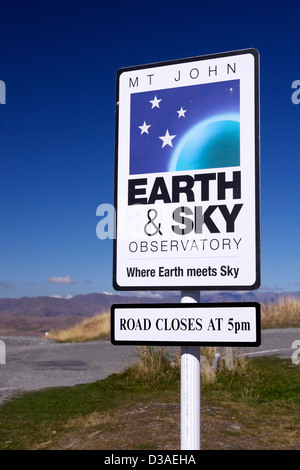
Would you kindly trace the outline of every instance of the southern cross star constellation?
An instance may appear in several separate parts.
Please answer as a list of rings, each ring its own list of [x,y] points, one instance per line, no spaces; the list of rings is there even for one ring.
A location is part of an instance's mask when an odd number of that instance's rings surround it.
[[[129,152],[129,170],[131,175],[213,168],[220,167],[220,157],[224,166],[235,166],[239,164],[239,114],[240,110],[239,99],[239,80],[228,80],[224,81],[136,92],[130,94],[130,120],[128,148]]]
[[[172,140],[177,136],[175,135],[170,135],[168,128],[164,136],[159,136],[158,138],[162,140],[162,148],[163,148],[167,145],[168,145],[173,148],[173,145]],[[142,126],[138,126],[141,130],[140,135],[145,134],[143,133],[149,134],[149,129],[151,126],[151,124],[147,124],[145,120]],[[155,95],[154,99],[149,101],[152,105],[152,109],[156,108],[160,108],[160,103],[163,99],[158,99],[156,95]],[[185,118],[185,114],[187,110],[183,109],[183,107],[181,107],[181,109],[177,111],[178,115],[178,118],[183,117]]]

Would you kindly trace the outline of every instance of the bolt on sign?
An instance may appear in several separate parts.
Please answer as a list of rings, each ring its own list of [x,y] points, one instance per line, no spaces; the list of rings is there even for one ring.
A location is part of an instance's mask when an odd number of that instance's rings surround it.
[[[260,284],[259,209],[259,91],[258,52],[255,48],[232,52],[121,69],[117,73],[115,203],[117,214],[114,247],[114,286],[116,290],[163,289],[167,290],[192,289],[202,290],[231,289],[257,289]]]

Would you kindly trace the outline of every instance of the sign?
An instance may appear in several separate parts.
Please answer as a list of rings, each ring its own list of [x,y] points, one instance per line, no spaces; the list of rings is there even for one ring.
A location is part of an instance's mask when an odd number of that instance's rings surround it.
[[[257,289],[260,284],[259,211],[259,140],[258,53],[254,48],[245,50],[121,69],[117,73],[115,204],[117,212],[114,246],[114,267],[113,282],[115,290],[196,290]]]
[[[173,304],[111,305],[111,340],[114,345],[169,345],[182,346],[186,345],[203,346],[259,346],[261,341],[260,334],[260,305],[256,303],[244,303]]]

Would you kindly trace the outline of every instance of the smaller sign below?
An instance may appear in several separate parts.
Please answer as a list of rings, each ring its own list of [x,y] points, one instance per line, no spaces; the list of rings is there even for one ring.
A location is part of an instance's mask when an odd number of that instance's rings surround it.
[[[111,342],[115,345],[151,345],[182,346],[186,345],[213,346],[259,346],[261,341],[260,326],[260,304],[253,302],[238,303],[160,304],[129,304],[111,305]]]

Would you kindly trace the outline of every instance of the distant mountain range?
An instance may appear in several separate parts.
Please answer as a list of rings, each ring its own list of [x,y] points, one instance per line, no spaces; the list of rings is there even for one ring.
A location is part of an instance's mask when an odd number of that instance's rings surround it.
[[[148,303],[180,303],[180,292],[171,293],[162,291],[145,295],[133,293],[130,295],[125,295],[101,293],[94,293],[83,295],[77,295],[69,299],[45,296],[36,297],[6,298],[0,299],[0,335],[13,334],[41,334],[52,329],[64,329],[82,322],[85,318],[94,316],[109,311],[112,304],[126,304],[131,303],[135,304]],[[282,293],[254,291],[244,292],[222,291],[214,292],[206,291],[201,293],[201,302],[232,302],[247,301],[268,302],[275,301],[284,296],[292,296],[300,299],[300,292],[286,292]]]

